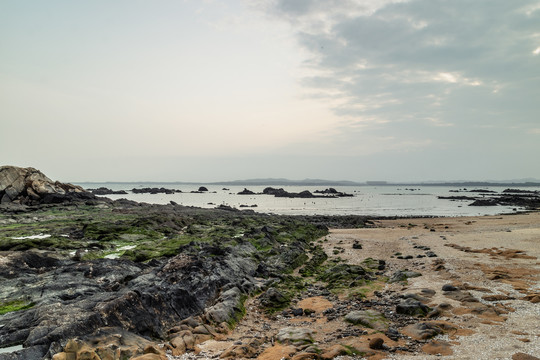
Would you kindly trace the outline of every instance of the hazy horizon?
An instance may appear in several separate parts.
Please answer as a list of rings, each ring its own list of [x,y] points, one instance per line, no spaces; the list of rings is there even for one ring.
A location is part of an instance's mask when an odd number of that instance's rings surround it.
[[[100,181],[210,182],[260,178],[275,178],[405,182],[466,180],[475,181],[540,178],[539,165],[540,144],[540,0],[339,0],[205,0],[134,2],[129,0],[74,2],[66,0],[38,1],[0,1],[0,165],[33,166],[55,180],[74,182]]]
[[[477,183],[507,184],[516,183],[514,184],[526,183],[540,183],[540,179],[532,178],[508,179],[497,179],[475,180],[460,179],[446,180],[393,181],[379,180],[374,179],[362,181],[357,181],[345,179],[338,179],[334,180],[326,179],[313,179],[309,178],[299,179],[275,178],[252,178],[248,179],[221,180],[208,182],[198,181],[147,181],[143,180],[139,181],[116,181],[112,180],[104,181],[66,181],[77,184],[120,184],[124,183],[129,184],[203,184],[214,184],[219,185],[223,184],[240,185],[258,184],[263,185],[281,184],[284,185],[296,183],[313,183],[314,186],[318,186],[318,183],[326,184],[335,183],[333,184],[344,183],[350,183],[353,185],[376,185],[368,183],[381,183],[377,185],[388,185],[423,184],[430,185],[428,184]]]

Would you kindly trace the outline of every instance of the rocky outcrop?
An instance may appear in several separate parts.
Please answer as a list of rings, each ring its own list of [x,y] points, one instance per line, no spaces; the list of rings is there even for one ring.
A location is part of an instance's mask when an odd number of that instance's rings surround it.
[[[70,184],[53,181],[38,170],[30,167],[26,168],[11,166],[2,166],[0,169],[0,203],[5,204],[12,203],[30,205],[45,203],[59,203],[79,199],[90,199],[94,197],[85,191],[82,187]]]
[[[335,188],[328,188],[324,190],[317,190],[313,192],[317,194],[321,194],[330,195],[336,197],[351,197],[355,196],[353,194],[349,194],[337,191]]]
[[[267,216],[169,205],[151,205],[120,200],[97,204],[96,208],[71,203],[56,205],[26,207],[25,212],[14,213],[0,206],[0,224],[17,223],[23,225],[1,232],[0,238],[0,347],[24,347],[8,354],[0,354],[0,360],[29,359],[50,359],[95,358],[107,353],[107,359],[163,357],[163,350],[144,346],[133,347],[131,339],[160,339],[175,356],[195,349],[195,345],[228,330],[245,314],[244,302],[249,295],[262,292],[284,274],[301,265],[307,258],[306,252],[310,242],[327,231],[295,218]],[[105,344],[115,344],[113,349]]]
[[[254,195],[255,193],[253,191],[249,190],[246,188],[245,189],[239,192],[238,191],[238,195]]]
[[[93,194],[102,196],[107,195],[124,195],[129,194],[124,190],[116,190],[109,189],[105,187],[99,187],[101,188],[93,189],[87,189]]]
[[[169,189],[161,187],[162,188],[133,188],[131,191],[136,194],[143,194],[147,193],[152,194],[173,194],[177,192],[182,192],[179,190]]]
[[[128,260],[101,259],[86,261],[59,260],[52,254],[33,252],[15,252],[3,258],[6,265],[0,269],[0,280],[9,293],[10,298],[27,299],[32,302],[31,307],[23,312],[7,313],[1,317],[0,340],[1,345],[24,344],[24,348],[30,348],[46,350],[59,344],[67,338],[86,335],[105,327],[114,327],[143,336],[166,339],[167,330],[181,320],[193,315],[203,313],[208,322],[218,325],[234,318],[240,304],[242,295],[250,292],[255,286],[254,274],[257,268],[255,261],[243,256],[257,252],[253,246],[248,243],[238,247],[230,249],[229,253],[216,257],[203,257],[200,252],[192,252],[187,247],[184,253],[167,260],[154,260],[150,264],[135,263]],[[26,286],[21,288],[17,286],[22,280]]]

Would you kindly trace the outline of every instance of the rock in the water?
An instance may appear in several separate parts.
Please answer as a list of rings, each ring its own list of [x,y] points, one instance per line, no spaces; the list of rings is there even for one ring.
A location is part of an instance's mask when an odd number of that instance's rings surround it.
[[[96,195],[103,195],[124,195],[129,194],[124,190],[120,190],[116,191],[105,187],[99,187],[101,188],[93,189],[89,189],[87,190]]]
[[[251,195],[256,194],[253,191],[249,190],[246,188],[245,189],[239,192],[238,191],[238,195]]]

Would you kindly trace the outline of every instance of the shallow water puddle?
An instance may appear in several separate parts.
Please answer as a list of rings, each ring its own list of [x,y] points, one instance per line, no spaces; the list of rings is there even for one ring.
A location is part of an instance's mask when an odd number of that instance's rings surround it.
[[[24,349],[22,345],[15,345],[17,346],[13,346],[4,348],[0,348],[0,354],[5,353],[9,353]]]
[[[49,234],[37,234],[39,235],[35,235],[16,237],[12,237],[12,239],[16,240],[33,239],[43,239],[51,237],[51,235]]]

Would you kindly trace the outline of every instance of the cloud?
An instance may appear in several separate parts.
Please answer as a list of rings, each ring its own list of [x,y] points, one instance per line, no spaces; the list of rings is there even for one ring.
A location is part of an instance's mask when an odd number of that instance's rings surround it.
[[[301,80],[312,96],[328,102],[335,114],[344,119],[341,125],[342,137],[357,139],[387,135],[399,139],[398,143],[431,146],[439,144],[439,140],[459,142],[463,132],[468,131],[479,125],[487,125],[502,129],[519,125],[525,134],[535,125],[540,108],[537,100],[540,96],[540,59],[537,55],[540,43],[540,2],[535,0],[476,0],[354,1],[303,0],[293,1],[269,1],[266,8],[273,16],[288,21],[296,32],[299,45],[312,56],[303,64],[310,72]],[[479,144],[494,146],[481,132],[477,132]],[[354,123],[363,125],[360,131],[352,131]]]

